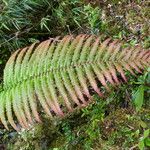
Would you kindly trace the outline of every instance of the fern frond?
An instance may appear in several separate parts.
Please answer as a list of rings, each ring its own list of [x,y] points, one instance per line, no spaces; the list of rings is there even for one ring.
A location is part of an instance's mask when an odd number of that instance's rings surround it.
[[[15,115],[22,128],[28,128],[33,122],[33,117],[37,122],[41,122],[39,113],[41,109],[52,118],[55,116],[64,116],[67,112],[71,112],[77,107],[87,106],[92,100],[91,87],[100,97],[104,97],[104,91],[101,90],[99,83],[109,91],[110,91],[109,85],[118,86],[122,81],[118,76],[119,74],[124,81],[127,81],[126,72],[127,71],[134,75],[138,72],[141,73],[144,69],[150,65],[150,50],[144,50],[138,46],[133,48],[127,47],[126,48],[117,40],[107,39],[101,42],[101,37],[97,37],[82,34],[75,37],[68,35],[63,38],[57,37],[54,39],[50,39],[39,44],[35,43],[28,47],[16,51],[9,59],[4,70],[4,83],[3,90],[0,94],[0,120],[8,130],[7,122],[9,122],[14,129],[19,130],[19,127],[14,120]]]

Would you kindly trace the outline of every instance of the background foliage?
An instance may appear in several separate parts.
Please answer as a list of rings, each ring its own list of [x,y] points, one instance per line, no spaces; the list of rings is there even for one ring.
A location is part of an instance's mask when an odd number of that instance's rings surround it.
[[[140,1],[116,0],[95,1],[87,0],[34,0],[2,0],[0,3],[0,83],[2,84],[3,69],[7,60],[13,51],[37,41],[42,41],[50,37],[54,37],[58,35],[75,34],[84,33],[101,35],[107,37],[111,37],[126,41],[126,42],[132,46],[140,44],[145,48],[150,48],[150,32],[149,23],[150,18],[149,1],[147,0]],[[64,149],[68,150],[75,149],[100,149],[104,150],[121,149],[147,149],[150,145],[150,79],[150,75],[147,70],[144,75],[138,75],[138,79],[134,78],[131,78],[127,85],[123,85],[119,88],[113,90],[105,101],[99,99],[95,94],[95,103],[80,111],[78,111],[64,119],[53,122],[46,117],[48,116],[43,116],[43,124],[40,124],[28,131],[23,131],[18,134],[12,129],[11,131],[7,131],[0,125],[0,149],[14,149],[18,150],[18,147],[23,150],[41,150],[46,149],[59,150]]]

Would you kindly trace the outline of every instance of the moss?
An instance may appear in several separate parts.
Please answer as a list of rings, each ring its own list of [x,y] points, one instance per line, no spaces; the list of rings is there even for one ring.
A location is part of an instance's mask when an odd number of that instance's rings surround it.
[[[53,123],[48,118],[41,124],[34,126],[31,130],[27,131],[23,131],[12,140],[9,143],[7,149],[12,149],[17,150],[19,146],[24,150],[33,150],[31,149],[43,150],[48,148],[51,149],[57,148],[59,149],[74,150],[91,149],[89,148],[98,149],[103,149],[101,150],[110,149],[119,149],[119,147],[126,148],[132,147],[132,146],[136,145],[141,135],[142,134],[138,135],[137,132],[138,130],[142,133],[141,131],[149,126],[149,120],[148,120],[150,113],[150,109],[144,109],[137,113],[132,110],[121,108],[115,110],[108,114],[105,112],[108,107],[108,104],[103,104],[99,99],[99,103],[93,104],[89,106],[82,111],[76,112],[71,116],[64,119],[59,119]],[[100,105],[101,103],[103,107]]]

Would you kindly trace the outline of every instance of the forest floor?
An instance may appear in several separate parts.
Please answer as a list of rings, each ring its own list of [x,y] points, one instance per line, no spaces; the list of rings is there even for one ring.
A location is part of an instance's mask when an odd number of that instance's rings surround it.
[[[55,120],[50,120],[46,115],[42,115],[43,120],[43,124],[37,124],[27,131],[23,130],[18,133],[14,130],[7,131],[0,122],[0,150],[139,150],[146,150],[150,149],[150,88],[146,85],[150,85],[150,73],[144,72],[143,76],[139,73],[137,77],[131,77],[128,74],[129,79],[128,83],[112,90],[108,95],[105,101],[94,95],[95,102],[94,102],[87,107],[81,110],[77,110],[72,114],[63,119],[55,118]],[[58,0],[54,1],[44,0],[32,0],[28,1],[20,0],[8,1],[3,0],[0,3],[0,91],[2,90],[3,76],[3,71],[6,63],[11,54],[17,49],[31,44],[36,41],[42,41],[47,39],[50,37],[63,36],[67,34],[74,34],[76,35],[82,33],[100,35],[106,37],[110,37],[127,43],[131,46],[135,46],[139,45],[146,49],[150,49],[150,4],[149,0],[121,0],[123,1],[115,0],[94,0],[96,1],[88,0]],[[143,107],[137,112],[134,103],[134,95],[142,85],[145,89],[143,100],[144,98]]]

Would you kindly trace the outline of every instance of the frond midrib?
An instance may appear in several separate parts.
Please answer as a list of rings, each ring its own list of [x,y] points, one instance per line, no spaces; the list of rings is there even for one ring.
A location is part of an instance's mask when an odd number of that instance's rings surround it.
[[[134,61],[134,62],[138,61],[142,61],[139,59],[135,59],[137,60],[128,59],[130,60],[114,60],[110,61],[106,60],[99,61],[95,60],[97,61],[89,61],[78,63],[74,63],[73,65],[73,63],[68,66],[61,65],[60,67],[60,65],[54,68],[52,65],[49,70],[48,68],[47,71],[44,71],[38,74],[31,75],[26,77],[26,78],[24,77],[23,79],[19,79],[21,80],[16,82],[16,84],[13,80],[13,84],[11,84],[8,86],[7,87],[4,85],[3,89],[6,91],[11,89],[19,85],[20,85],[25,82],[30,80],[31,81],[35,79],[36,78],[41,78],[41,76],[47,76],[45,75],[52,72],[54,73],[56,71],[66,71],[66,69],[68,70],[74,68],[78,68],[82,66],[91,65],[96,65],[101,64],[106,65],[110,64],[108,65],[112,64],[110,65],[118,64],[122,65],[124,63],[129,63],[130,61]]]

